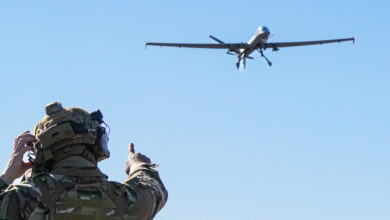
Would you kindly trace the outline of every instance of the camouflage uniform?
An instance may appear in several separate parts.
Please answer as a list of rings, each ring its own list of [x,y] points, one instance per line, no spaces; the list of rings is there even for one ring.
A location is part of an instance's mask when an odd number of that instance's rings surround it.
[[[34,175],[26,181],[13,185],[7,186],[2,180],[0,186],[2,192],[0,196],[0,219],[29,219],[33,220],[38,219],[54,219],[132,219],[142,220],[152,219],[165,204],[167,199],[167,193],[157,173],[150,164],[144,164],[136,171],[122,184],[117,182],[107,181],[107,177],[98,168],[90,167],[62,167],[50,173],[42,173]]]
[[[146,163],[139,163],[124,183],[108,181],[106,176],[97,168],[96,163],[100,158],[91,157],[91,152],[84,149],[96,149],[95,145],[63,145],[60,150],[50,152],[51,160],[57,161],[51,169],[45,170],[50,165],[44,164],[37,164],[31,175],[18,184],[8,186],[0,177],[0,219],[54,219],[58,220],[67,219],[96,219],[100,220],[113,219],[147,220],[152,219],[165,204],[167,200],[167,192],[159,177],[158,173],[154,168],[158,165]],[[65,109],[61,108],[62,120],[64,113],[68,118],[73,117],[70,113],[73,109]],[[44,150],[53,149],[42,145],[42,149],[38,151],[37,158],[47,158],[43,162],[48,158],[38,154]],[[42,121],[54,122],[53,116]],[[62,152],[68,152],[69,157],[64,157]],[[99,151],[95,155],[104,155]],[[84,114],[90,121],[89,114]]]

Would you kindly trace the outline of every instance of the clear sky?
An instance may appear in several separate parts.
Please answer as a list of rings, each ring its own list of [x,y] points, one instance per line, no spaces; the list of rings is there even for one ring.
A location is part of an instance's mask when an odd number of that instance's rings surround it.
[[[44,105],[54,101],[61,101],[64,107],[82,107],[90,111],[100,108],[111,129],[110,141],[111,157],[99,166],[112,180],[123,181],[126,177],[124,169],[128,143],[133,140],[136,149],[160,164],[160,174],[169,192],[168,203],[155,219],[162,220],[182,219],[191,220],[207,219],[322,220],[390,220],[390,147],[390,106],[389,37],[390,3],[386,1],[278,1],[233,0],[217,1],[81,1],[0,1],[0,100],[1,140],[0,167],[4,168],[10,154],[14,138],[25,129],[33,130],[35,125],[44,115]],[[255,60],[249,60],[245,71],[237,71],[235,67],[236,58],[225,54],[225,50],[211,50],[150,47],[144,50],[144,41],[212,43],[211,34],[227,42],[246,42],[260,25],[267,26],[274,35],[269,41],[288,41],[317,40],[356,36],[356,44],[348,43],[282,49],[277,52],[265,51],[274,66],[270,67],[254,52]]]

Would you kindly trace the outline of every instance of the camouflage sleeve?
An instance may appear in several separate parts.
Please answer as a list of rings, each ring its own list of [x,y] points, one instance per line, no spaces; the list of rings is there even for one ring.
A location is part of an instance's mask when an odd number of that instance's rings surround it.
[[[23,219],[23,218],[20,211],[20,205],[18,197],[15,191],[13,190],[5,190],[7,191],[3,191],[0,195],[0,220],[10,219],[15,220]]]
[[[129,212],[133,213],[137,213],[138,219],[152,219],[164,206],[167,200],[168,194],[160,178],[158,172],[154,169],[158,166],[155,164],[147,164],[145,163],[138,167],[136,171],[134,171],[124,183],[127,187],[129,191],[133,195],[133,202],[130,207]]]
[[[0,178],[0,193],[4,191],[8,186],[8,185],[4,180]]]

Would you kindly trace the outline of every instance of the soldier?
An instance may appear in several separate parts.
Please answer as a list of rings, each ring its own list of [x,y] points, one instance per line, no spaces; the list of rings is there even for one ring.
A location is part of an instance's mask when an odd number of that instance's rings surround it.
[[[167,192],[159,177],[158,172],[154,169],[157,165],[151,163],[149,158],[135,151],[132,142],[129,147],[129,154],[126,164],[126,172],[128,179],[123,183],[108,181],[106,176],[97,168],[97,163],[109,157],[107,127],[99,110],[90,113],[80,108],[63,108],[59,102],[48,104],[45,109],[47,116],[37,124],[33,135],[27,131],[18,136],[15,140],[14,148],[6,169],[0,177],[0,219],[60,219],[118,219],[147,220],[152,219],[165,204],[167,200]],[[34,157],[28,162],[23,162],[23,156],[27,151],[32,151]],[[24,176],[21,183],[10,185],[16,179],[22,176],[31,167],[30,174]]]

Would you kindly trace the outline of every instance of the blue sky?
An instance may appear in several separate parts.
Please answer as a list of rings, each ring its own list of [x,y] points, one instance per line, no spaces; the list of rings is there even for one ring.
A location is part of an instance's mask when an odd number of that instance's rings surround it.
[[[110,145],[112,157],[101,164],[101,168],[112,180],[123,181],[126,177],[124,170],[128,142],[133,141],[136,149],[160,164],[159,171],[169,191],[169,202],[155,219],[194,219],[341,220],[390,219],[389,161],[390,155],[389,54],[389,3],[385,1],[229,1],[200,1],[4,1],[0,3],[0,61],[1,85],[0,89],[2,130],[0,165],[4,168],[10,154],[14,138],[25,129],[32,129],[44,115],[44,106],[53,101],[60,101],[66,107],[79,106],[91,111],[99,107],[111,128]],[[236,71],[235,66],[236,58],[218,50],[208,50],[144,47],[144,41],[211,43],[210,34],[228,42],[246,42],[260,25],[267,26],[274,35],[270,41],[289,41],[316,40],[356,36],[356,44],[349,43],[281,49],[277,52],[265,51],[273,64],[271,68],[254,52],[255,60],[248,60],[246,71]]]

